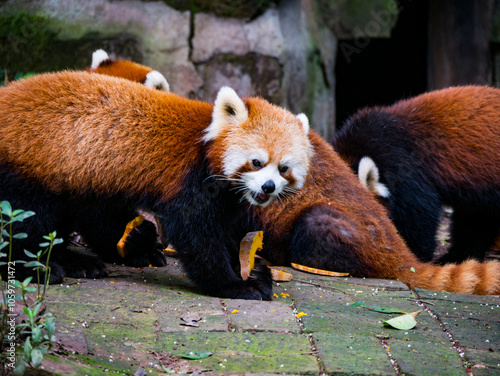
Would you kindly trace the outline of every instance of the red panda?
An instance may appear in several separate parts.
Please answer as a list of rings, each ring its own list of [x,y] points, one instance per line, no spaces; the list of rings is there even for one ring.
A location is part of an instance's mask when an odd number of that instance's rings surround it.
[[[119,77],[144,84],[147,87],[164,91],[170,91],[169,84],[163,75],[157,71],[149,67],[127,60],[112,60],[104,50],[99,49],[93,52],[91,67],[86,69],[89,72],[102,74],[117,77]]]
[[[479,263],[471,261],[458,265],[442,267],[420,262],[408,248],[397,232],[383,207],[361,187],[359,183],[347,166],[324,140],[316,132],[310,131],[309,137],[314,150],[311,166],[303,188],[298,193],[274,202],[264,208],[251,210],[254,229],[263,229],[265,238],[263,256],[276,265],[285,265],[294,262],[336,271],[349,271],[353,276],[362,277],[397,279],[407,284],[412,288],[423,288],[461,293],[488,294],[500,294],[500,262]]]
[[[162,74],[152,68],[127,60],[111,59],[104,49],[99,49],[93,52],[91,66],[86,71],[99,74],[122,78],[141,83],[152,89],[162,90],[168,92],[170,89],[168,82]],[[157,246],[159,221],[155,219],[156,225],[152,222],[148,220],[144,221],[136,221],[137,225],[128,231],[123,243],[118,248],[119,254],[138,253],[140,249],[151,249]],[[155,260],[151,260],[154,266],[163,266],[166,261],[159,252]],[[147,263],[148,259],[137,260],[137,267]],[[140,211],[140,217],[146,216],[151,220],[151,215]]]
[[[360,183],[356,176],[328,143],[313,131],[309,131],[309,138],[314,151],[310,169],[303,187],[298,193],[272,203],[264,208],[250,207],[256,227],[264,231],[264,246],[262,256],[276,265],[286,265],[293,262],[317,268],[349,273],[355,277],[379,278],[400,280],[411,288],[419,288],[469,294],[500,294],[500,261],[477,262],[471,259],[460,264],[436,265],[420,261],[408,248],[388,216],[385,208]]]
[[[375,107],[361,110],[349,119],[334,138],[333,147],[358,175],[361,182],[385,203],[398,230],[410,248],[423,261],[432,261],[436,244],[436,234],[443,204],[453,207],[451,235],[452,244],[448,253],[439,259],[439,263],[460,262],[469,258],[484,259],[486,251],[492,246],[499,232],[500,218],[500,90],[488,87],[464,86],[430,92],[407,100],[403,100],[389,107]]]
[[[3,141],[0,145],[0,197],[11,202],[12,206],[34,211],[37,215],[22,223],[30,237],[16,242],[16,257],[22,257],[22,249],[35,249],[41,236],[54,230],[65,239],[69,232],[77,230],[96,253],[106,260],[116,257],[116,245],[126,225],[140,209],[154,213],[160,220],[163,232],[176,249],[188,277],[206,294],[222,297],[271,300],[272,294],[271,276],[264,264],[260,262],[250,278],[244,281],[239,275],[238,248],[241,239],[248,230],[245,219],[247,206],[264,206],[300,190],[307,176],[311,155],[311,146],[307,135],[309,126],[305,115],[296,116],[260,98],[241,99],[232,89],[225,87],[220,90],[214,104],[182,98],[174,94],[151,90],[142,85],[119,78],[84,72],[62,72],[40,75],[19,81],[0,89],[0,120]],[[59,282],[63,276],[98,277],[105,274],[102,261],[64,252],[65,243],[53,247],[51,282]],[[132,265],[137,258],[152,257],[146,252],[129,256],[128,263]]]

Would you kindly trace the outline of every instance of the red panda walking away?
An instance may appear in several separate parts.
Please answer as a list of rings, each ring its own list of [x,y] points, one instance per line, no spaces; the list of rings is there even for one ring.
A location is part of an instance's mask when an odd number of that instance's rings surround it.
[[[398,102],[392,106],[363,109],[349,119],[333,140],[335,149],[357,173],[361,182],[385,204],[398,230],[410,248],[421,260],[428,261],[432,260],[436,245],[436,234],[443,205],[452,206],[451,246],[448,253],[439,259],[438,263],[460,262],[470,258],[483,260],[486,252],[494,243],[500,228],[500,89],[476,86],[464,86],[430,92],[410,99]]]
[[[240,99],[232,89],[222,87],[214,104],[191,100],[172,94],[148,89],[142,85],[122,79],[84,72],[63,72],[41,75],[18,81],[0,90],[0,123],[2,138],[0,146],[0,198],[11,202],[13,207],[34,211],[37,215],[23,222],[21,230],[30,234],[29,238],[17,241],[15,258],[23,258],[22,249],[36,249],[42,236],[54,230],[63,238],[76,229],[104,260],[117,258],[116,245],[128,223],[140,208],[153,213],[160,218],[162,230],[178,252],[188,277],[206,294],[229,298],[272,299],[271,275],[263,263],[258,263],[250,278],[244,281],[239,277],[238,244],[249,229],[245,207],[252,205],[265,207],[279,197],[290,195],[302,187],[309,169],[311,148],[307,135],[309,127],[305,115],[296,116],[259,98]],[[94,278],[105,275],[104,265],[98,259],[67,253],[64,242],[53,249],[51,282],[59,282],[63,276]],[[129,265],[164,264],[164,256],[154,250],[140,254],[129,254],[124,261]]]

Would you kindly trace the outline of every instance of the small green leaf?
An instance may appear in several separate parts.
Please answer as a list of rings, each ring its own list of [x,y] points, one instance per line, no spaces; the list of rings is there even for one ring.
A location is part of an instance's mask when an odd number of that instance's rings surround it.
[[[40,344],[43,340],[43,333],[42,333],[40,328],[36,326],[32,328],[32,337],[35,344]]]
[[[32,350],[32,347],[31,342],[29,337],[27,337],[25,341],[24,348],[24,355],[26,359],[30,359]]]
[[[27,267],[32,267],[32,268],[36,267],[40,267],[44,268],[45,266],[44,264],[40,263],[41,262],[34,260],[36,261],[31,261],[26,263],[24,266]]]
[[[14,239],[24,239],[28,237],[29,236],[25,233],[17,233],[19,234],[15,234],[11,237]]]
[[[54,239],[53,244],[54,245],[60,244],[63,243],[63,239],[61,238],[56,238],[58,239]]]
[[[214,352],[205,351],[203,352],[195,352],[181,353],[177,355],[183,358],[193,360],[197,360],[204,359],[210,357],[213,353]]]
[[[35,306],[34,311],[36,315],[40,309],[42,305],[42,303],[40,302]]]
[[[51,318],[44,321],[44,325],[48,335],[48,337],[51,337],[55,330],[55,318]]]
[[[177,371],[167,369],[164,365],[160,363],[160,364],[165,372],[165,373],[172,374],[176,372]]]
[[[36,255],[35,255],[27,250],[24,250],[24,252],[27,256],[31,258],[35,258],[36,260]]]
[[[386,314],[399,313],[406,314],[406,312],[399,309],[393,308],[389,308],[372,305],[367,305],[363,302],[359,301],[356,302],[351,304],[351,306],[358,307],[366,308],[366,309],[381,313],[388,313]]]
[[[15,216],[11,219],[14,222],[21,222],[25,220],[25,219],[30,217],[34,215],[35,215],[35,213],[31,211],[25,211]]]
[[[42,242],[44,243],[40,243],[39,246],[43,248],[50,246],[50,242]]]
[[[385,326],[394,328],[400,330],[408,330],[413,329],[416,325],[417,324],[416,317],[421,311],[421,310],[415,312],[396,317],[386,321],[383,320],[383,325]]]
[[[31,355],[31,361],[32,365],[36,368],[40,366],[42,363],[43,359],[43,355],[40,349],[36,348],[32,350]]]
[[[12,208],[9,202],[7,201],[4,201],[0,202],[0,209],[2,213],[9,217],[13,216],[12,215]]]
[[[26,366],[24,360],[25,359],[20,359],[16,365],[14,370],[13,373],[16,376],[21,376],[25,374],[26,370]]]
[[[27,277],[22,283],[22,284],[25,288],[30,282],[31,284],[31,280],[34,278],[30,276],[31,277]]]
[[[411,267],[410,270],[411,272],[415,273],[416,272],[414,267]]]

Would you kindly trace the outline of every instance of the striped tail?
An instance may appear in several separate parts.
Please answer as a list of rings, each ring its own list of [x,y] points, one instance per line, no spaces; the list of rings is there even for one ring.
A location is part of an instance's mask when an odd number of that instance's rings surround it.
[[[473,260],[468,260],[459,264],[434,265],[429,263],[419,263],[413,267],[414,272],[405,270],[402,274],[399,279],[408,285],[412,288],[418,288],[467,294],[486,295],[500,295],[500,262],[495,260],[493,261],[480,262]]]

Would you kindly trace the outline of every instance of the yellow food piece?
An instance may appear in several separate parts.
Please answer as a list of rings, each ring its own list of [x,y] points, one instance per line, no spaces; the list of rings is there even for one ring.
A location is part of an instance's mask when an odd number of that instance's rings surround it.
[[[125,248],[125,242],[131,231],[136,227],[137,227],[142,224],[144,220],[144,216],[138,216],[135,218],[127,224],[124,232],[123,235],[117,244],[117,249],[118,253],[121,257],[125,257],[127,256],[127,252]]]
[[[346,273],[336,272],[308,267],[303,265],[292,263],[291,264],[292,267],[298,270],[315,274],[331,276],[337,277],[348,276],[349,274],[350,273]]]
[[[165,248],[164,250],[163,248],[163,253],[165,256],[169,256],[176,257],[177,255],[177,253],[175,249],[169,248]]]
[[[307,316],[307,313],[301,312],[300,312],[295,316],[298,318],[300,318],[304,316]]]
[[[239,313],[239,310],[235,309],[230,313],[235,314]]]
[[[290,281],[292,278],[292,274],[289,273],[282,270],[278,270],[273,268],[270,268],[273,281],[281,282]]]
[[[240,273],[243,280],[247,280],[250,274],[254,267],[255,261],[255,253],[262,249],[263,241],[263,231],[248,232],[243,239],[240,244],[239,258],[240,262]]]

